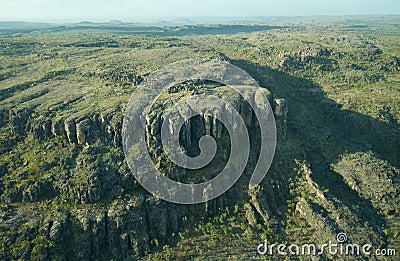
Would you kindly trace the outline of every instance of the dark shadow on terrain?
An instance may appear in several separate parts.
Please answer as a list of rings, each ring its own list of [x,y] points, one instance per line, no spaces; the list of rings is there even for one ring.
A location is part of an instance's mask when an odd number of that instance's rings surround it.
[[[316,141],[320,140],[320,142],[312,144],[308,144],[311,150],[320,151],[315,145],[322,144],[326,146],[334,145],[332,141],[336,144],[342,144],[342,146],[334,146],[335,153],[330,153],[326,161],[328,163],[335,163],[339,160],[339,156],[344,153],[365,152],[370,150],[396,167],[400,167],[400,128],[398,124],[385,122],[353,111],[345,110],[341,110],[341,105],[330,99],[325,96],[321,87],[306,79],[302,78],[297,78],[276,70],[260,66],[242,60],[230,61],[245,70],[259,81],[260,86],[268,88],[273,94],[275,98],[285,98],[288,102],[289,106],[289,130],[293,136],[299,132]]]
[[[306,159],[311,165],[313,179],[322,187],[329,189],[328,196],[339,198],[361,221],[370,223],[376,231],[381,231],[381,226],[386,223],[384,219],[373,206],[370,200],[361,197],[345,183],[342,176],[331,169],[330,165],[339,162],[341,154],[372,151],[377,156],[389,162],[395,167],[399,167],[400,143],[400,129],[398,124],[387,123],[356,112],[341,109],[341,105],[326,97],[321,87],[306,79],[297,78],[276,70],[267,67],[263,67],[243,60],[232,60],[231,62],[246,71],[259,81],[259,85],[268,88],[273,94],[275,98],[285,98],[288,102],[289,109],[288,124],[288,138],[286,142],[278,141],[278,147],[286,147],[284,143],[293,142],[298,150],[299,159]],[[280,161],[276,157],[273,161]]]

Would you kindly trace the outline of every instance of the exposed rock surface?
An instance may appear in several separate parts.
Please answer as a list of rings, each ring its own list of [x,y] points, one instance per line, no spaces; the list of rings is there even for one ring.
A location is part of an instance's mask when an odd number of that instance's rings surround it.
[[[47,257],[58,256],[61,260],[76,259],[86,259],[111,258],[122,259],[128,256],[139,257],[160,248],[168,242],[177,240],[176,235],[185,226],[184,219],[189,216],[205,217],[235,203],[238,196],[245,198],[249,196],[238,186],[223,195],[204,204],[185,206],[170,204],[139,193],[106,206],[102,205],[97,209],[84,208],[60,209],[45,216],[44,221],[31,227],[32,241],[35,237],[46,242],[51,242],[51,246],[43,248],[41,255]],[[107,145],[111,144],[120,151],[121,147],[121,134],[122,114],[114,110],[110,110],[101,113],[77,117],[61,118],[41,117],[37,119],[30,118],[26,112],[8,118],[8,123],[15,129],[20,129],[24,125],[27,133],[32,132],[35,138],[58,137],[65,137],[69,144],[84,145],[76,147],[74,158],[60,163],[63,172],[42,177],[36,182],[23,183],[17,190],[3,194],[1,200],[8,203],[19,202],[36,202],[59,195],[67,195],[73,204],[93,204],[109,197],[115,197],[131,189],[134,179],[131,173],[125,169],[120,168],[124,159],[122,154],[110,160],[115,162],[115,169],[104,168],[102,162],[98,160],[97,149],[89,147],[95,143]],[[213,135],[220,144],[222,159],[229,157],[229,138],[221,122],[210,116],[203,115],[186,122],[181,131],[181,143],[192,153],[196,153],[196,148],[199,138],[206,134]],[[157,111],[147,118],[147,134],[150,151],[157,155],[161,146],[157,138],[161,132],[162,111]],[[268,209],[268,200],[262,192],[252,196],[250,211],[255,216],[253,224],[271,222],[269,216],[274,214]],[[254,113],[249,104],[239,97],[231,97],[232,107],[238,111],[249,129],[254,130],[259,127]],[[274,106],[274,111],[277,117],[286,119],[287,109],[282,102]],[[12,218],[14,209],[2,209],[3,221],[12,223],[17,221]],[[19,257],[26,258],[33,257],[33,245],[28,243],[26,251],[21,253]],[[6,237],[7,246],[11,246],[15,239]],[[265,88],[265,93],[272,104],[271,93]],[[42,165],[43,171],[50,170],[52,166]],[[22,220],[28,219],[29,212],[21,216]],[[205,175],[212,175],[218,172],[217,168]],[[31,163],[27,161],[24,166],[29,167]],[[213,115],[219,115],[219,111],[215,110]],[[23,228],[19,233],[27,233]],[[8,115],[7,111],[2,114]]]
[[[284,99],[274,99],[273,107],[274,111],[275,118],[277,131],[278,137],[282,139],[282,140],[286,140],[287,136],[287,127],[288,109],[288,105],[286,100]]]

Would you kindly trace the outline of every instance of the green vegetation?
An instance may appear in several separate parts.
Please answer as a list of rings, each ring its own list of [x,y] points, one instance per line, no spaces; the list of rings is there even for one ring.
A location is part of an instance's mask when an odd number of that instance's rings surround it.
[[[309,18],[287,18],[275,21],[256,20],[260,25],[220,25],[169,27],[151,27],[95,25],[77,26],[20,31],[16,28],[0,30],[0,242],[0,259],[64,260],[69,259],[132,259],[143,258],[148,260],[205,259],[249,260],[259,258],[255,249],[265,238],[272,242],[305,243],[334,241],[337,232],[346,232],[351,243],[371,243],[374,247],[399,248],[400,88],[400,37],[398,33],[399,16],[385,17],[362,17],[347,21],[340,18],[314,18],[321,22],[311,22]],[[256,128],[251,130],[252,153],[242,179],[227,193],[209,203],[192,206],[179,206],[154,198],[137,183],[125,160],[120,138],[123,113],[130,96],[138,85],[149,73],[172,62],[194,57],[205,57],[226,60],[244,69],[277,98],[285,98],[288,104],[287,139],[279,138],[273,163],[266,177],[259,188],[249,192],[247,179],[251,175],[260,145]],[[155,118],[180,99],[197,92],[213,93],[233,102],[237,98],[223,86],[187,83],[186,87],[163,94],[153,109]],[[219,157],[212,165],[200,171],[188,172],[187,182],[198,182],[212,176],[225,164]],[[164,170],[172,175],[178,172],[163,158],[155,142],[152,152],[155,162],[164,164]],[[326,254],[325,259],[335,258]]]

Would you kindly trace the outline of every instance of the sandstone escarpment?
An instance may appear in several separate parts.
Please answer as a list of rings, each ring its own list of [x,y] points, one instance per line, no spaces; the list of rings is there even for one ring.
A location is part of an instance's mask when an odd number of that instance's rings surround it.
[[[53,117],[42,115],[34,115],[34,108],[19,111],[15,110],[1,110],[1,126],[9,126],[12,133],[20,134],[31,133],[37,138],[52,137],[65,137],[70,143],[79,145],[92,144],[99,140],[106,144],[110,144],[117,146],[121,146],[121,129],[123,117],[122,112],[117,109],[109,109],[103,112],[95,112],[86,116]],[[212,133],[218,138],[223,128],[220,123],[215,117],[205,116],[198,124],[191,126],[189,122],[183,129],[187,139],[191,139],[188,133],[195,133],[192,135],[199,136],[203,135],[203,129],[208,134]],[[273,100],[272,95],[267,89],[264,89],[269,101],[273,108],[277,121],[279,136],[286,137],[286,132],[287,104],[281,99]],[[257,127],[258,122],[256,117],[250,106],[242,100],[235,100],[234,107],[240,114],[248,127]],[[148,121],[148,133],[152,135],[157,134],[160,128],[159,123],[150,121],[161,118],[161,112],[157,115],[153,115]]]
[[[53,170],[53,164],[41,166],[43,172],[51,172],[34,182],[22,183],[16,190],[9,190],[0,198],[5,203],[26,202],[40,202],[45,199],[60,197],[67,202],[83,206],[99,203],[100,209],[82,208],[65,209],[48,215],[44,221],[32,227],[32,237],[36,235],[51,242],[53,246],[46,249],[44,256],[59,256],[63,259],[70,258],[63,253],[72,253],[73,258],[90,259],[101,258],[106,252],[109,257],[122,258],[129,256],[138,257],[159,249],[168,242],[179,240],[176,234],[185,227],[185,219],[190,216],[207,217],[212,213],[217,213],[226,207],[236,204],[238,199],[242,200],[248,197],[247,192],[243,188],[249,186],[243,182],[223,195],[206,203],[192,206],[183,206],[171,204],[149,197],[147,193],[136,185],[133,176],[126,167],[121,149],[121,135],[122,113],[113,110],[77,117],[72,116],[67,118],[31,117],[22,113],[11,122],[6,123],[16,129],[22,126],[26,133],[32,133],[35,139],[53,141],[60,138],[78,146],[73,146],[71,158],[58,162],[62,167],[60,172]],[[199,138],[206,134],[214,136],[221,146],[222,161],[229,157],[229,138],[221,122],[208,115],[202,115],[185,123],[181,131],[181,143],[191,153],[195,153]],[[157,138],[161,131],[161,123],[163,112],[155,110],[147,119],[147,134],[149,149],[155,155],[160,152],[161,144]],[[251,133],[260,127],[255,115],[249,104],[239,97],[229,97],[234,109],[238,111]],[[275,206],[260,192],[251,200],[255,216],[262,216],[255,222],[268,223],[274,214],[267,206]],[[286,124],[287,109],[285,101],[273,102],[271,92],[265,90],[280,125]],[[111,204],[104,205],[98,202],[120,197],[129,191],[133,191],[134,195],[115,201]],[[206,176],[217,174],[219,169],[208,169],[208,173],[200,172]],[[51,149],[55,143],[37,151],[41,154]],[[110,146],[119,151],[105,150],[101,146]],[[3,211],[11,216],[14,210],[10,208]],[[20,256],[25,257],[32,253],[28,251]],[[27,161],[25,166],[30,167],[32,162]],[[10,223],[16,220],[4,218]],[[215,111],[215,116],[221,112]],[[22,228],[21,233],[27,233]],[[109,153],[113,157],[106,157]],[[16,239],[10,238],[10,242]]]
[[[55,118],[53,118],[42,116],[38,118],[32,117],[32,113],[27,111],[21,111],[16,113],[13,111],[2,111],[2,125],[5,126],[9,125],[12,133],[23,135],[31,132],[35,138],[54,137],[62,137],[67,139],[69,143],[81,145],[88,144],[92,144],[99,140],[105,143],[114,145],[115,146],[120,146],[121,139],[120,137],[121,133],[122,117],[121,112],[111,110],[106,112],[96,113],[82,117]]]
[[[57,118],[50,118],[42,116],[36,118],[28,117],[22,111],[18,116],[18,121],[7,123],[14,128],[20,128],[19,125],[25,124],[26,133],[33,133],[34,138],[61,138],[66,139],[69,143],[79,145],[91,145],[90,153],[78,148],[72,159],[63,160],[59,163],[44,164],[41,168],[42,172],[51,170],[55,164],[60,165],[62,172],[51,172],[40,181],[50,185],[48,189],[36,189],[30,185],[24,183],[19,187],[4,194],[1,198],[6,202],[35,201],[48,196],[48,191],[54,191],[50,194],[70,195],[75,203],[93,203],[109,196],[114,196],[127,189],[134,180],[128,169],[122,169],[124,157],[121,151],[121,133],[122,115],[117,111],[111,109],[103,112],[79,117]],[[218,165],[229,157],[230,140],[226,129],[220,121],[209,115],[201,115],[186,122],[180,130],[181,134],[180,143],[187,151],[188,155],[192,156],[199,152],[198,142],[201,137],[207,134],[213,136],[219,144],[219,152],[215,161]],[[161,154],[161,126],[164,112],[155,108],[147,118],[146,134],[149,151],[159,162],[159,166],[169,167],[165,155]],[[255,114],[248,103],[236,94],[228,98],[233,105],[234,109],[239,112],[253,136],[258,137],[257,131],[260,127]],[[273,100],[272,95],[267,89],[263,89],[269,101],[272,105],[276,120],[278,132],[278,136],[284,140],[286,136],[287,103],[282,99]],[[113,167],[102,168],[109,163],[96,160],[96,156],[101,150],[100,146],[112,145],[118,149],[118,156],[108,159],[113,161]],[[219,172],[219,167],[208,169],[208,173],[202,173],[203,178],[211,177]],[[219,115],[224,108],[218,108],[213,111],[215,116]],[[67,182],[70,176],[74,177],[75,186]],[[257,155],[253,155],[249,161],[257,161]],[[256,137],[253,141],[254,145],[259,143]],[[56,182],[50,177],[57,175]],[[2,166],[6,170],[8,166]],[[175,170],[179,173],[183,170]],[[30,163],[26,162],[27,168]],[[27,171],[25,175],[30,175]]]

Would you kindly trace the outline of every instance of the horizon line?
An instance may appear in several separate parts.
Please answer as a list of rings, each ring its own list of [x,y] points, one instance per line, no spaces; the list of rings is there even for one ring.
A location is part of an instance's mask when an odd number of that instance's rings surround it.
[[[369,14],[332,14],[310,15],[277,15],[255,16],[159,16],[149,17],[145,16],[132,18],[123,17],[125,18],[112,18],[114,17],[106,18],[72,18],[46,19],[14,19],[12,18],[0,19],[0,22],[4,23],[8,22],[35,23],[76,23],[83,22],[102,23],[106,23],[110,22],[117,21],[124,23],[135,23],[136,21],[157,22],[164,20],[177,19],[194,19],[192,20],[201,19],[248,19],[252,20],[254,19],[277,18],[283,19],[292,18],[296,18],[329,17],[368,17],[391,16],[400,16],[400,13],[396,14],[389,13],[385,14],[376,14],[373,13]]]

